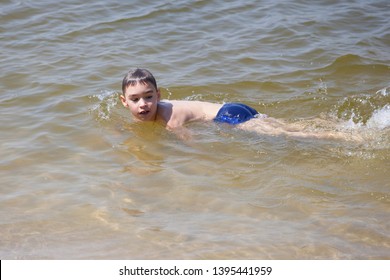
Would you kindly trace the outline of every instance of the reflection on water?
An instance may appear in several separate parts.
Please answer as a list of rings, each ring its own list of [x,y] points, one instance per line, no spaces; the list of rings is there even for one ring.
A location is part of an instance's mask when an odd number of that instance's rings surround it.
[[[0,255],[1,259],[322,259],[390,259],[389,209],[390,116],[387,1],[352,1],[347,4],[324,0],[320,3],[254,1],[182,1],[136,5],[119,1],[86,3],[78,1],[43,3],[11,0],[3,3],[0,17],[1,43],[0,102],[1,119],[0,172]],[[300,125],[311,131],[336,130],[364,137],[364,142],[274,136],[212,123],[195,123],[188,126],[193,138],[185,142],[158,125],[135,123],[118,101],[121,79],[128,69],[137,66],[149,68],[156,76],[164,98],[226,102],[243,102],[276,119]]]

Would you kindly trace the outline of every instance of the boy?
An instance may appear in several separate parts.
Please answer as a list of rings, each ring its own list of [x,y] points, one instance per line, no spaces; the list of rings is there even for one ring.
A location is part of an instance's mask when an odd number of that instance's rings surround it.
[[[284,135],[305,138],[325,138],[346,139],[346,135],[339,132],[302,132],[303,126],[296,124],[287,124],[281,121],[259,113],[254,109],[244,104],[236,103],[217,104],[208,102],[171,100],[162,101],[160,91],[153,75],[147,70],[138,68],[128,72],[122,82],[122,95],[120,95],[120,99],[124,107],[128,108],[136,120],[143,121],[157,122],[163,124],[166,128],[175,132],[182,138],[186,138],[186,132],[182,127],[187,123],[194,121],[213,121],[236,125],[242,129],[270,135]]]

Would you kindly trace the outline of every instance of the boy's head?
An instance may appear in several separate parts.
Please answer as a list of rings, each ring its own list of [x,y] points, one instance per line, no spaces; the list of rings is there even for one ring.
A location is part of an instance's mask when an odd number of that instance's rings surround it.
[[[146,121],[153,121],[156,119],[156,115],[158,106],[158,102],[160,101],[160,92],[157,86],[156,81],[154,77],[148,70],[144,69],[136,69],[128,72],[124,78],[122,82],[122,93],[123,93],[120,97],[122,103],[125,107],[129,109],[132,114],[137,120]]]
[[[137,84],[138,83],[145,84],[147,83],[153,85],[156,90],[158,89],[156,81],[154,77],[151,72],[145,69],[135,68],[137,69],[130,70],[124,78],[122,82],[122,92],[124,96],[128,86],[133,86]]]

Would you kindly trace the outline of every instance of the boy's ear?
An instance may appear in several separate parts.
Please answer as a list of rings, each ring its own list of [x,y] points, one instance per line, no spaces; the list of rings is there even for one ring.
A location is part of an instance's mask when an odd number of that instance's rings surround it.
[[[120,94],[120,99],[123,105],[123,106],[127,108],[128,106],[127,101],[126,103],[126,99],[124,95]]]

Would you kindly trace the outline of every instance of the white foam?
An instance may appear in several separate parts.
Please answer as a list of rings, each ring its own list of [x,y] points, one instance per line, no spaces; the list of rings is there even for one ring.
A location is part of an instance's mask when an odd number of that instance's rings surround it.
[[[97,112],[98,116],[98,119],[105,120],[109,120],[110,118],[112,108],[113,108],[117,105],[118,101],[117,93],[115,91],[109,90],[102,90],[100,94],[92,95],[94,96],[91,97],[99,99],[99,103],[93,105],[91,109],[91,111]]]
[[[369,120],[367,121],[366,126],[369,128],[378,129],[382,129],[389,128],[390,126],[390,104],[386,104],[383,108],[375,110],[373,114]]]
[[[356,114],[352,112],[351,117],[346,121],[342,123],[342,125],[343,129],[350,130],[352,130],[360,128],[363,126],[363,123],[360,122],[356,123],[354,121],[355,115]]]
[[[376,92],[376,94],[380,94],[384,96],[388,96],[390,92],[389,87],[386,87]]]

